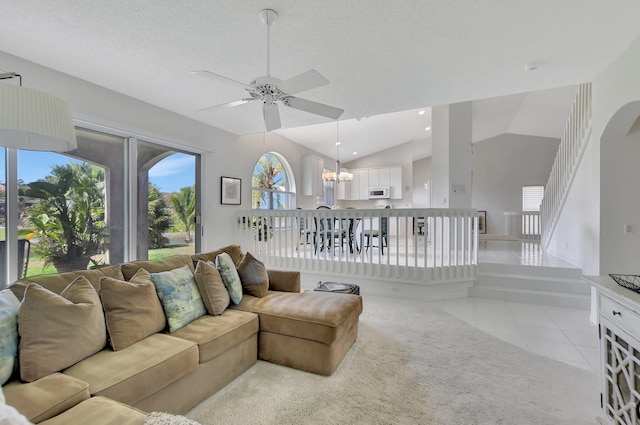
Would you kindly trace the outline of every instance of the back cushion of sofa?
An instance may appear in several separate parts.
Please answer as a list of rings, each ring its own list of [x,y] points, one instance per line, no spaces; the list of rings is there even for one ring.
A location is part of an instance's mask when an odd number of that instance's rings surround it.
[[[106,266],[95,269],[87,270],[81,270],[69,272],[34,276],[29,277],[16,281],[9,287],[19,300],[23,299],[25,289],[28,284],[32,282],[36,283],[54,293],[59,294],[66,288],[68,284],[80,276],[84,277],[89,281],[96,291],[99,291],[99,282],[102,277],[109,277],[122,280],[124,279],[121,271],[120,266]]]
[[[227,253],[231,258],[234,264],[238,265],[243,258],[243,254],[240,245],[231,245],[211,252],[196,254],[191,256],[195,268],[196,263],[200,260],[205,262],[210,261],[214,263],[217,256],[222,253]]]
[[[120,266],[125,280],[129,280],[142,268],[146,270],[150,273],[157,273],[176,269],[187,265],[193,274],[195,268],[190,255],[186,254],[181,255],[177,255],[155,260],[144,260],[125,263]]]
[[[19,308],[18,319],[20,376],[23,381],[30,382],[68,367],[102,350],[107,342],[107,335],[104,314],[98,294],[89,282],[81,276],[72,282],[58,295],[34,283],[28,284],[24,299]]]

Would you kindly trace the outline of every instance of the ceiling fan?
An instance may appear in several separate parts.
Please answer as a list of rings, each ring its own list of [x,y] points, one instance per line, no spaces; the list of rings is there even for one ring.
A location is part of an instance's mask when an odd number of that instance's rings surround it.
[[[328,84],[328,80],[315,70],[310,70],[284,81],[270,75],[270,27],[277,19],[277,12],[271,9],[264,9],[259,12],[260,19],[267,27],[267,75],[255,78],[248,84],[243,83],[207,70],[190,71],[194,74],[245,89],[250,97],[202,109],[198,111],[223,109],[257,101],[263,101],[263,113],[266,130],[270,131],[280,128],[281,124],[278,106],[276,102],[280,102],[286,106],[318,115],[337,120],[345,110],[339,108],[293,96],[294,94]]]

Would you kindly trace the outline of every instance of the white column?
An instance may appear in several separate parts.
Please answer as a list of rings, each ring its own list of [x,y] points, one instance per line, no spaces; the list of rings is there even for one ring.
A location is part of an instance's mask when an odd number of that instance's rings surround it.
[[[472,115],[471,102],[464,102],[455,104],[432,107],[432,204],[432,208],[471,208],[472,192]]]

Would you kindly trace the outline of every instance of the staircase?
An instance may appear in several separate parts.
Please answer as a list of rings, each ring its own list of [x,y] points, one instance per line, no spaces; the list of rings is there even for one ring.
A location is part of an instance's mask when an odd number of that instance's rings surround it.
[[[522,302],[588,310],[590,306],[590,286],[580,278],[582,270],[578,268],[563,267],[536,266],[490,263],[479,263],[478,268],[478,278],[473,287],[469,288],[469,297],[496,299],[517,302]]]

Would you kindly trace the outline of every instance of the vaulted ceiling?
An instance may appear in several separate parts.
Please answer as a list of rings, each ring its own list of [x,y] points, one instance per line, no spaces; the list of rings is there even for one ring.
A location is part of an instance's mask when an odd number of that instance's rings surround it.
[[[263,131],[260,104],[253,103],[226,110],[195,112],[202,108],[245,97],[242,89],[192,75],[190,70],[207,69],[245,83],[266,73],[266,28],[259,20],[258,11],[267,7],[276,10],[279,16],[271,31],[271,74],[283,80],[314,68],[328,79],[331,84],[298,94],[304,98],[345,109],[341,120],[342,152],[358,151],[360,156],[400,143],[415,141],[418,156],[426,155],[428,116],[416,115],[419,108],[473,100],[475,141],[504,132],[560,137],[577,83],[591,81],[639,35],[640,2],[636,0],[481,0],[350,0],[189,0],[179,1],[157,0],[1,0],[0,45],[1,50],[239,135]],[[335,156],[335,124],[324,118],[281,106],[282,135],[330,156]]]

